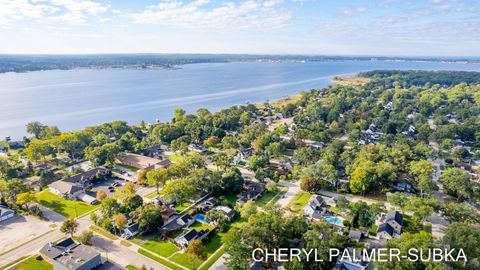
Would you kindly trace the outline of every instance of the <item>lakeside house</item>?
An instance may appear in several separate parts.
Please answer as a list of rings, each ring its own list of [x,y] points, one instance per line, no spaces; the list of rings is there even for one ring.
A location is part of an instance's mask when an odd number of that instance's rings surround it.
[[[54,270],[88,270],[96,268],[102,264],[101,255],[93,248],[74,242],[72,238],[68,238],[57,243],[52,242],[45,245],[41,248],[39,253],[43,259],[52,264]]]

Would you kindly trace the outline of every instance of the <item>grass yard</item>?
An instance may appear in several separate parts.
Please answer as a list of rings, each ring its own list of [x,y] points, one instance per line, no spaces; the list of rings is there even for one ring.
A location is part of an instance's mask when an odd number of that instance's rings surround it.
[[[192,205],[193,204],[189,202],[185,202],[180,205],[175,205],[175,207],[176,211],[181,212],[183,211]]]
[[[80,201],[66,200],[54,194],[48,190],[45,190],[40,192],[36,195],[38,202],[42,205],[64,216],[71,218],[75,218],[76,216],[75,211],[79,217],[80,216],[97,208],[98,206],[88,204],[84,202]]]
[[[146,251],[142,249],[138,249],[138,253],[143,255],[164,265],[173,270],[183,270],[183,269],[170,262],[163,259],[157,256],[153,255]]]
[[[183,155],[178,153],[174,153],[176,154],[169,155],[167,158],[174,163],[177,163],[183,161],[185,159]]]
[[[170,260],[175,262],[189,269],[194,269],[191,261],[185,253],[178,253],[169,258]],[[197,267],[203,263],[203,260],[196,258],[195,261],[195,267]]]
[[[24,261],[15,267],[14,270],[53,270],[53,266],[49,263],[42,259],[43,260],[38,260],[36,259],[37,255],[35,255]]]
[[[198,270],[208,270],[210,267],[212,265],[223,255],[225,248],[223,245],[218,251],[218,252],[208,258],[201,267],[198,268]]]
[[[370,227],[369,232],[369,234],[372,236],[376,236],[378,227],[376,224],[374,224]]]
[[[179,248],[172,243],[159,240],[159,238],[157,237],[153,237],[153,238],[149,240],[142,245],[142,247],[159,255],[164,257],[168,257],[179,250]]]
[[[276,192],[266,191],[266,192],[262,194],[262,195],[259,199],[255,201],[255,204],[260,207],[264,206],[272,200],[278,192]]]
[[[311,194],[307,192],[303,191],[300,191],[300,192],[296,194],[288,204],[287,206],[290,211],[297,213],[301,212],[303,209],[307,204],[311,196]]]
[[[196,229],[197,231],[200,230],[207,229],[211,230],[214,229],[210,226],[206,224],[196,221],[196,222],[192,224],[192,225],[187,228],[190,229]]]

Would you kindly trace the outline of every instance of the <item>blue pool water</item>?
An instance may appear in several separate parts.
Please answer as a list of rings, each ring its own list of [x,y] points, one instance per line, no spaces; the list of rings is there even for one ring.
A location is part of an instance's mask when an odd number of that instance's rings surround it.
[[[205,216],[202,214],[196,214],[194,217],[196,220],[202,223],[206,223]]]
[[[333,216],[328,216],[323,218],[325,219],[325,220],[330,223],[336,225],[343,225],[343,219],[339,217]]]

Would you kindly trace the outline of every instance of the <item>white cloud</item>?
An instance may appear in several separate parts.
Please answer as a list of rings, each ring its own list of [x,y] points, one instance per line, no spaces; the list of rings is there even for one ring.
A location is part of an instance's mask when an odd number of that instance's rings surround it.
[[[291,20],[291,13],[281,8],[280,5],[283,1],[279,0],[268,0],[264,1],[250,0],[239,3],[227,2],[220,4],[213,5],[208,0],[180,1],[172,0],[170,1],[163,1],[156,5],[147,7],[143,12],[126,14],[126,17],[132,19],[134,23],[149,24],[157,24],[180,27],[198,29],[223,29],[228,28],[245,29],[249,28],[262,29],[281,28]]]
[[[364,7],[354,7],[352,8],[344,8],[340,10],[341,13],[346,16],[350,16],[359,14],[364,13],[368,11],[368,8]]]
[[[45,22],[59,22],[76,25],[86,23],[90,17],[95,17],[107,11],[109,7],[98,2],[87,0],[0,0],[0,25],[6,25],[16,21],[27,20],[35,20]]]

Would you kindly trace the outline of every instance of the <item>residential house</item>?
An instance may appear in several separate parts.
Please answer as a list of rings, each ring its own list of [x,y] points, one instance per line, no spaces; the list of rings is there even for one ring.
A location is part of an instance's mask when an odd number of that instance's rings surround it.
[[[190,144],[189,146],[188,144],[188,148],[191,152],[192,151],[199,153],[205,153],[209,151],[205,148],[199,145],[194,144]]]
[[[3,144],[0,144],[0,153],[2,153],[6,152],[7,149],[6,148]]]
[[[387,239],[398,238],[399,236],[397,233],[396,235],[394,229],[390,224],[386,223],[384,223],[380,225],[377,230],[377,237],[380,239]]]
[[[195,219],[191,216],[188,214],[182,216],[177,219],[177,223],[183,227],[187,227],[191,225],[195,222]]]
[[[322,197],[319,195],[313,195],[307,204],[304,209],[305,216],[309,217],[313,217],[314,214],[318,214],[322,213],[324,209],[323,208],[324,201]]]
[[[214,198],[212,197],[200,203],[196,206],[196,209],[199,211],[206,212],[212,209],[216,204],[216,202]]]
[[[169,145],[165,143],[159,143],[161,144],[156,144],[152,146],[147,148],[143,151],[143,155],[153,158],[159,159],[161,160],[165,159],[165,154],[164,156],[163,152],[169,150]]]
[[[185,232],[175,238],[174,241],[177,245],[183,248],[187,248],[191,241],[196,240],[202,240],[206,238],[210,233],[211,232],[207,229],[201,230],[192,229]]]
[[[9,149],[17,149],[25,147],[25,143],[22,141],[9,141],[8,143]]]
[[[215,207],[215,210],[222,212],[228,220],[232,220],[234,217],[236,213],[235,210],[227,206],[219,206]]]
[[[143,171],[147,172],[154,169],[164,168],[168,167],[171,163],[168,159],[161,160],[156,158],[125,152],[123,152],[116,155],[115,161],[118,163],[123,164],[137,168]]]
[[[157,197],[153,200],[160,205],[166,206],[170,206],[174,204],[176,200],[172,198],[168,200],[163,197],[165,196],[161,195]]]
[[[138,235],[139,231],[139,225],[136,223],[134,223],[128,226],[123,229],[123,234],[122,232],[121,237],[125,239],[129,239]]]
[[[364,228],[354,229],[352,228],[349,232],[348,238],[349,236],[349,238],[358,242],[364,238],[368,238],[369,236],[369,230],[368,228]]]
[[[251,200],[257,200],[265,190],[265,185],[262,183],[251,181],[244,181],[244,188],[243,186],[244,191],[243,192],[239,194],[239,198],[238,201],[243,203],[248,201]]]
[[[72,183],[79,184],[86,188],[90,187],[94,181],[98,180],[96,176],[106,177],[111,175],[111,171],[105,168],[99,167],[100,168],[95,168],[76,175],[70,177],[62,180],[61,181]]]
[[[14,217],[15,217],[15,212],[7,207],[6,205],[0,204],[0,222],[10,219]]]
[[[403,226],[403,216],[400,212],[396,211],[395,211],[393,212],[392,212],[387,215],[385,223],[387,223],[394,229],[395,233],[400,234],[401,234]]]
[[[42,247],[39,253],[42,257],[45,260],[52,264],[54,270],[88,270],[96,268],[102,264],[101,255],[93,248],[80,244],[75,243],[72,238],[68,238],[57,243],[49,243]]]
[[[53,193],[65,199],[69,199],[71,200],[75,199],[79,196],[85,192],[85,188],[81,184],[69,182],[66,182],[62,180],[59,180],[49,184],[49,190]]]

